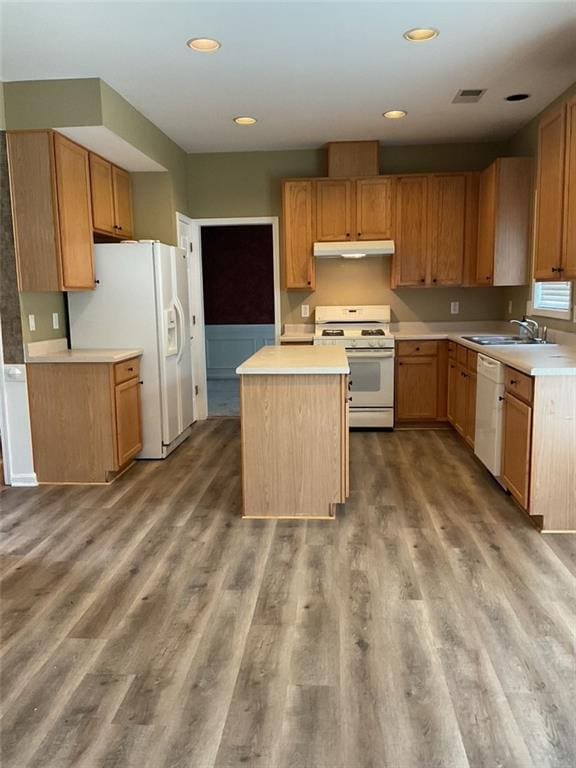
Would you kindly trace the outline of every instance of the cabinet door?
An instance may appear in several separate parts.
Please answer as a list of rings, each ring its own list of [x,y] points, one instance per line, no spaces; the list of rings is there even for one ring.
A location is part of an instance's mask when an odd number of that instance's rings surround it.
[[[448,390],[447,411],[448,421],[456,428],[457,412],[457,401],[458,381],[460,374],[460,370],[458,365],[455,360],[451,359],[448,364]]]
[[[465,431],[467,408],[467,392],[466,371],[462,365],[457,364],[457,372],[455,380],[454,417],[453,425],[460,434],[464,435]]]
[[[429,235],[431,250],[431,282],[435,285],[461,285],[463,281],[465,246],[466,208],[466,192],[467,182],[466,175],[436,175],[430,178],[429,199]]]
[[[426,176],[400,177],[397,182],[396,196],[396,216],[395,249],[393,264],[394,286],[426,285],[428,269],[428,255],[429,251],[427,217],[427,188],[428,180]]]
[[[352,182],[348,180],[322,180],[315,183],[316,196],[316,241],[344,241],[350,239],[352,230]]]
[[[313,251],[314,236],[313,231],[313,183],[307,179],[302,181],[288,181],[283,183],[283,229],[285,284],[286,289],[303,290],[314,290],[315,284],[315,273]]]
[[[142,446],[140,406],[140,382],[135,378],[115,386],[115,402],[118,464],[119,468],[141,451]]]
[[[566,145],[565,185],[564,196],[564,251],[562,279],[576,279],[576,96],[567,104]]]
[[[541,121],[539,128],[536,219],[534,266],[534,279],[539,280],[562,280],[562,234],[565,155],[565,127],[566,107],[562,104]]]
[[[114,227],[116,234],[124,239],[131,239],[133,232],[132,198],[131,191],[131,183],[130,174],[122,169],[112,165],[112,172],[114,195],[114,213],[115,223]]]
[[[502,456],[502,478],[507,488],[524,509],[528,509],[530,465],[531,433],[532,411],[530,407],[509,393],[504,394],[504,418]]]
[[[464,437],[470,446],[474,448],[475,434],[476,408],[477,375],[470,372],[466,372],[465,383],[465,408]]]
[[[478,218],[478,241],[476,257],[476,266],[475,283],[479,285],[491,285],[493,281],[494,267],[494,256],[496,217],[497,193],[497,164],[493,163],[480,174]]]
[[[94,276],[92,254],[92,223],[88,151],[57,133],[54,136],[55,161],[63,284],[64,290],[94,289]]]
[[[397,421],[408,420],[436,420],[438,403],[437,388],[438,377],[437,372],[437,358],[416,356],[397,359],[396,372],[396,408],[395,417]]]
[[[394,180],[390,177],[374,177],[370,178],[358,179],[355,184],[356,204],[356,232],[355,237],[360,240],[369,240],[392,239],[393,235],[394,191]]]
[[[89,153],[91,192],[93,229],[110,234],[115,234],[115,227],[114,196],[111,163],[96,155]]]

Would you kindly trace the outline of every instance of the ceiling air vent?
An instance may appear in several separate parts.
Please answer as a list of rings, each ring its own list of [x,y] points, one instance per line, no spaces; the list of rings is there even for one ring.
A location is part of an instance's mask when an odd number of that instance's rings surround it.
[[[451,103],[477,103],[482,97],[486,91],[486,89],[462,89],[457,92]]]

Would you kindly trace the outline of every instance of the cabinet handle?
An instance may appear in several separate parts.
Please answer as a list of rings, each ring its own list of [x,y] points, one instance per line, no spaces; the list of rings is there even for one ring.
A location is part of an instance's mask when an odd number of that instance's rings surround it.
[[[564,268],[560,266],[561,267],[552,267],[552,272],[555,273],[557,272],[560,273],[564,271]]]
[[[433,283],[437,283],[437,278],[433,278],[432,281]]]
[[[503,401],[506,399],[502,396],[499,396],[498,399],[499,401]]]
[[[403,363],[399,361],[398,365],[401,366],[403,365]]]
[[[425,283],[425,278],[420,278],[420,283]]]
[[[358,231],[357,236],[360,237],[362,233],[360,231],[359,233]]]
[[[129,367],[128,369],[127,367],[128,372],[132,372],[134,370],[133,367]]]
[[[122,226],[119,226],[117,227],[119,231],[122,231],[123,230]]]
[[[350,238],[350,233],[348,233],[350,232],[346,233],[346,237],[349,238]]]
[[[516,380],[510,380],[510,385],[517,385],[518,383],[518,381]]]
[[[418,345],[415,349],[415,351],[420,351],[420,347]]]
[[[353,385],[353,381],[351,380],[349,380],[348,383],[348,390],[350,390],[352,385]]]

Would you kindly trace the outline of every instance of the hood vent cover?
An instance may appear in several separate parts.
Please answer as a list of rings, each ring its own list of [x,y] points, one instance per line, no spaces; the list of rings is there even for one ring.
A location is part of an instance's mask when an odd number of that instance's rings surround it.
[[[457,92],[451,103],[477,103],[482,97],[485,93],[487,89],[462,89]]]
[[[380,256],[394,254],[394,241],[390,240],[382,240],[378,241],[350,241],[314,242],[314,254],[316,258],[336,258],[359,259],[370,256]]]

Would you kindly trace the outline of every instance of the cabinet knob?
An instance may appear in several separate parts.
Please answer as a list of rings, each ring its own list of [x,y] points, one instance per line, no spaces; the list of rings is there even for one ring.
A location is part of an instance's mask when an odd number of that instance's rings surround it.
[[[516,380],[510,380],[510,385],[517,385],[518,383],[518,381]]]
[[[132,372],[134,370],[133,367],[129,367],[127,370],[129,371],[127,372]]]
[[[403,365],[403,363],[399,361],[398,365],[401,366]]]
[[[503,401],[506,399],[502,396],[499,396],[498,399],[499,401]]]
[[[420,283],[425,283],[425,278],[420,278]]]
[[[362,233],[360,231],[359,233],[358,231],[357,236],[360,237]]]
[[[564,268],[560,266],[561,267],[553,267],[551,268],[553,273],[560,273],[565,270],[564,269]]]
[[[432,281],[433,283],[437,283],[437,278],[433,278]]]

